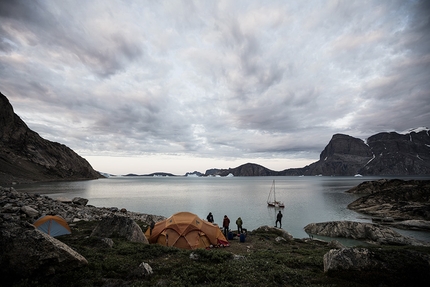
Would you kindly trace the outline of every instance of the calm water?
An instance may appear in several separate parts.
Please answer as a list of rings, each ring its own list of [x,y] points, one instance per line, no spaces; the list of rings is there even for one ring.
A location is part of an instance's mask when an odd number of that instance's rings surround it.
[[[274,225],[277,209],[267,207],[266,201],[274,178],[276,182],[276,198],[285,202],[285,208],[281,209],[284,216],[281,226],[296,238],[303,238],[308,236],[303,229],[308,223],[341,220],[371,222],[369,217],[357,213],[345,207],[360,196],[344,192],[364,181],[381,179],[377,177],[222,177],[197,178],[193,177],[111,177],[111,178],[88,181],[43,183],[15,186],[17,190],[40,193],[54,198],[63,197],[72,198],[77,196],[89,199],[89,204],[99,207],[111,207],[126,208],[127,210],[168,217],[177,212],[184,211],[192,212],[205,219],[208,213],[212,211],[216,223],[220,224],[224,215],[228,215],[232,223],[231,227],[236,230],[235,221],[240,216],[244,223],[244,228],[251,230],[263,225]],[[430,232],[397,231],[430,242]]]

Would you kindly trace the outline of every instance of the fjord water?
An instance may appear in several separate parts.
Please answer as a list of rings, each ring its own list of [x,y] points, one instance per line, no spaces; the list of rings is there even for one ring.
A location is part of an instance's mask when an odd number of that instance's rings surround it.
[[[339,220],[346,220],[366,222],[371,222],[370,217],[347,209],[347,205],[361,196],[344,192],[364,181],[381,179],[378,177],[326,177],[318,176],[296,177],[144,177],[115,177],[86,181],[41,183],[15,186],[17,190],[47,195],[53,198],[66,197],[66,198],[81,197],[88,199],[88,204],[100,207],[116,207],[138,212],[168,217],[177,212],[184,211],[192,212],[205,219],[208,213],[213,212],[215,223],[222,224],[223,215],[228,215],[231,221],[231,228],[236,229],[235,221],[240,216],[244,223],[243,227],[249,230],[255,229],[263,225],[273,226],[279,209],[283,213],[282,228],[286,230],[296,238],[303,238],[308,236],[303,229],[309,223]],[[267,206],[266,202],[273,179],[276,184],[276,198],[285,203],[285,208],[277,209]],[[399,231],[402,233],[423,240],[430,241],[430,233],[406,231]]]

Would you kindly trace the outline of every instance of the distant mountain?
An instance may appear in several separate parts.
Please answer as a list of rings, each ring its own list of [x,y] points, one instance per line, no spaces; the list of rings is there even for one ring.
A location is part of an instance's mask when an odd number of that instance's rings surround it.
[[[12,106],[4,95],[0,92],[0,185],[9,185],[14,182],[23,183],[42,181],[69,180],[94,179],[102,177],[99,173],[93,169],[89,163],[65,145],[43,139],[35,132],[29,129],[19,116],[15,114]]]
[[[401,134],[394,132],[385,132],[379,133],[368,138],[366,142],[362,140],[348,135],[340,134],[335,134],[320,155],[320,160],[302,168],[293,168],[280,171],[274,171],[257,164],[248,163],[235,168],[223,169],[210,169],[206,171],[205,176],[215,175],[226,176],[230,173],[236,176],[297,176],[301,175],[346,176],[360,175],[393,176],[426,175],[430,175],[430,137],[428,128],[413,129]]]
[[[279,175],[279,172],[268,169],[260,165],[252,163],[247,163],[242,165],[235,168],[223,169],[211,169],[207,170],[206,169],[205,176],[226,176],[230,174],[234,176],[274,176]]]
[[[422,128],[417,130],[413,130],[405,134],[401,134],[394,132],[385,132],[379,133],[368,138],[366,142],[357,138],[341,134],[335,134],[329,143],[320,155],[320,160],[310,165],[300,169],[286,170],[280,174],[291,175],[300,173],[304,175],[323,175],[334,176],[338,175],[342,176],[359,174],[366,175],[406,176],[411,175],[430,175],[430,137],[428,128]]]

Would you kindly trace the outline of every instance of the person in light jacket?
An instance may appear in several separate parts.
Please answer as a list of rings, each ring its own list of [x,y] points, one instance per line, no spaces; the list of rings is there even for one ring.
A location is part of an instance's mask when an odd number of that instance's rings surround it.
[[[243,231],[242,226],[243,222],[240,216],[236,221],[237,229],[239,234],[243,233]]]

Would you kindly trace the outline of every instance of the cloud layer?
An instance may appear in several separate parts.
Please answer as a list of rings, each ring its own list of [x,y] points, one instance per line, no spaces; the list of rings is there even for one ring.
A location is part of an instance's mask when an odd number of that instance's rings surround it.
[[[334,133],[344,133],[358,137],[365,137],[383,131],[399,131],[430,124],[430,1],[238,1],[0,1],[0,89],[10,100],[16,111],[31,128],[46,138],[66,144],[83,156],[114,156],[152,158],[174,155],[190,158],[224,159],[228,162],[249,159],[261,163],[266,159],[285,159],[284,169],[292,165],[286,162],[305,158],[312,162],[318,159],[318,155]],[[164,170],[174,172],[167,165]]]

